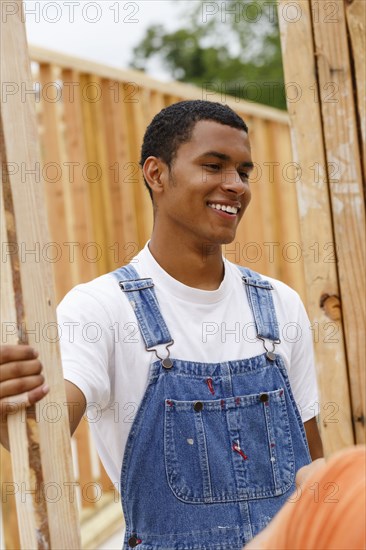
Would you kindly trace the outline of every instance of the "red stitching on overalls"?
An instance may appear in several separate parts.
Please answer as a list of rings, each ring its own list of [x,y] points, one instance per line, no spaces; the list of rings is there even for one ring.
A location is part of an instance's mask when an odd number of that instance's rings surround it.
[[[167,400],[166,402],[169,406],[173,406],[173,402],[171,400]]]
[[[241,401],[239,397],[238,396],[235,400],[236,404],[239,405],[240,405]]]
[[[222,399],[220,402],[221,408],[224,408],[225,406],[225,401]]]
[[[248,459],[247,455],[243,452],[238,444],[234,443],[232,449],[236,452],[240,454],[244,460],[246,460]]]
[[[284,392],[285,391],[281,390],[279,395],[282,396]]]
[[[213,386],[213,382],[211,377],[207,378],[206,382],[208,387],[211,394],[213,395],[215,394],[215,390]]]

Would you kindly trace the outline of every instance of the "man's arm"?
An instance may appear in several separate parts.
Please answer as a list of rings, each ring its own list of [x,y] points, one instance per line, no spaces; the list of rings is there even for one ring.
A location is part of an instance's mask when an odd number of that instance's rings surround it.
[[[69,415],[70,431],[72,436],[81,420],[81,419],[85,412],[86,408],[86,400],[84,395],[80,389],[75,385],[69,381],[65,380],[65,387],[66,399],[68,410]]]
[[[38,354],[31,346],[23,345],[2,345],[0,349],[0,443],[9,450],[9,443],[7,425],[7,415],[13,410],[17,410],[21,404],[30,407],[43,398],[49,391],[42,374],[42,364],[38,358]],[[83,393],[71,382],[65,381],[66,402],[68,407],[71,436],[77,427],[85,411],[86,401]]]
[[[315,460],[324,456],[323,447],[318,428],[317,424],[316,417],[304,422],[304,426],[308,442],[310,453],[312,460]]]

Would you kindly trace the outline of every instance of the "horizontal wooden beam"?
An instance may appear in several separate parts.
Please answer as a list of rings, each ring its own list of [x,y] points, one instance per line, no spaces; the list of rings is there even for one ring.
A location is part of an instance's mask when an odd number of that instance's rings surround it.
[[[48,63],[63,68],[72,69],[84,73],[110,79],[115,81],[132,82],[139,86],[166,94],[167,92],[167,82],[159,81],[148,76],[141,71],[121,69],[85,59],[72,56],[59,52],[41,48],[30,44],[29,49],[31,60],[40,63]],[[277,109],[252,102],[236,99],[233,97],[225,96],[225,103],[236,111],[244,115],[246,114],[288,125],[289,121],[287,113]],[[188,84],[173,82],[168,82],[169,94],[182,99],[207,99],[220,102],[222,101],[222,97],[220,93],[215,93],[210,89],[205,90],[201,88]]]

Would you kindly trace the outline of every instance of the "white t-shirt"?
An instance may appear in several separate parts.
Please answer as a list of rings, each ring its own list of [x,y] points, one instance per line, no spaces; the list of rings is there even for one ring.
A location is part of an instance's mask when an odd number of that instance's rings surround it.
[[[113,484],[119,480],[123,454],[129,431],[147,385],[150,364],[156,360],[155,352],[147,352],[132,308],[113,275],[107,274],[77,286],[68,293],[58,307],[58,320],[61,338],[61,348],[64,377],[80,388],[87,400],[87,415],[99,455]],[[164,271],[154,259],[147,246],[131,262],[141,277],[151,277],[154,282],[156,295],[164,318],[174,342],[170,350],[172,358],[209,363],[243,359],[264,353],[263,342],[255,337],[254,321],[240,273],[234,264],[225,260],[225,276],[219,288],[213,291],[196,289],[180,283]],[[315,416],[315,404],[318,400],[310,323],[301,300],[295,291],[280,281],[265,276],[274,286],[273,296],[280,332],[281,343],[276,346],[276,353],[280,353],[288,370],[291,387],[304,422]]]

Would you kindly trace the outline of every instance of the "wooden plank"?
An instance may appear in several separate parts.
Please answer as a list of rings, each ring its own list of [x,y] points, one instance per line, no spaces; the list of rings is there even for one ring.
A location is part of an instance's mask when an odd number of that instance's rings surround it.
[[[111,270],[124,263],[129,249],[137,251],[137,227],[135,217],[135,207],[133,195],[135,185],[134,180],[138,171],[131,163],[128,155],[127,136],[128,131],[124,123],[121,104],[125,99],[126,92],[130,93],[118,82],[104,79],[102,83],[103,95],[103,128],[108,158],[109,174],[109,182],[114,225],[114,244],[110,246]]]
[[[268,274],[269,267],[269,263],[266,258],[266,252],[264,248],[264,242],[266,242],[265,231],[268,236],[268,228],[264,228],[265,211],[266,207],[263,203],[263,196],[266,191],[262,188],[267,184],[264,178],[263,165],[263,157],[261,153],[262,144],[260,137],[260,127],[261,121],[253,116],[249,122],[248,117],[243,117],[249,129],[249,137],[251,145],[253,161],[256,167],[250,180],[251,194],[251,201],[238,228],[236,238],[234,242],[223,247],[227,257],[232,261],[237,261],[238,257],[240,263],[263,274]]]
[[[22,329],[30,344],[39,350],[45,377],[51,389],[48,395],[36,409],[40,438],[40,452],[42,467],[33,463],[37,458],[35,449],[29,447],[33,440],[33,435],[28,433],[27,448],[31,467],[38,483],[42,478],[38,476],[43,472],[43,490],[48,482],[60,495],[56,500],[44,494],[40,501],[47,500],[47,518],[43,514],[39,519],[45,522],[38,525],[37,547],[48,548],[47,533],[49,527],[52,548],[80,549],[76,504],[68,499],[67,488],[73,477],[71,463],[70,438],[62,372],[57,341],[49,335],[48,329],[56,326],[55,303],[51,265],[34,254],[27,257],[27,264],[20,263],[20,284],[17,290],[16,307],[24,307],[26,315]],[[7,212],[11,198],[15,223],[16,242],[32,251],[38,243],[41,251],[49,240],[42,185],[38,181],[35,173],[23,179],[21,170],[15,173],[11,169],[8,174]],[[6,98],[2,105],[3,148],[5,159],[10,159],[17,166],[34,167],[39,160],[34,95],[29,93],[24,99],[19,92]],[[1,45],[2,61],[1,84],[12,82],[19,90],[23,88],[30,90],[32,86],[22,8],[20,0],[15,3],[18,12],[6,21],[1,19]],[[13,428],[11,438],[18,437],[22,427],[18,422]],[[51,414],[58,413],[57,422],[50,422]],[[12,319],[12,312],[8,311],[2,319]],[[43,337],[37,338],[37,326],[43,332]],[[14,291],[11,285],[5,291],[10,294]],[[17,320],[23,317],[17,310]],[[15,452],[13,460],[18,460]]]
[[[150,104],[150,115],[151,121],[155,115],[162,110],[165,106],[164,98],[162,93],[156,90],[151,90],[150,95],[149,106]]]
[[[2,502],[1,511],[2,535],[0,532],[0,539],[3,543],[4,549],[15,548],[20,548],[20,538],[18,526],[17,513],[15,499],[15,492],[17,488],[14,481],[11,464],[11,457],[9,452],[4,447],[0,446],[0,472]]]
[[[271,122],[268,129],[269,133],[269,140],[272,145],[272,157],[274,164],[274,192],[276,199],[276,212],[279,228],[279,246],[274,254],[275,262],[279,264],[279,278],[297,291],[305,303],[306,300],[306,290],[304,271],[303,250],[304,244],[301,237],[298,204],[296,190],[296,182],[299,176],[297,172],[297,166],[292,159],[291,143],[289,129],[281,124]]]
[[[24,407],[19,406],[17,410],[8,416],[9,441],[11,453],[8,457],[8,465],[12,464],[12,470],[2,471],[2,490],[6,486],[6,493],[2,495],[2,503],[6,502],[7,506],[14,514],[12,518],[8,518],[9,524],[5,521],[4,526],[7,543],[16,543],[20,536],[20,543],[22,548],[32,549],[38,547],[36,534],[39,524],[35,518],[34,500],[29,492],[22,506],[22,499],[24,495],[21,488],[23,483],[28,490],[35,488],[31,478],[27,444],[28,445],[26,413]],[[9,292],[2,292],[1,307],[1,343],[16,345],[18,341],[18,333],[10,328],[17,326],[17,314],[14,293],[9,290],[13,288],[12,261],[1,262],[1,274],[2,288],[8,288]],[[10,212],[5,211],[4,202],[5,180],[0,194],[0,203],[1,243],[11,243],[5,222],[13,224]],[[3,154],[4,149],[3,135],[1,131],[1,159],[3,163],[7,162]],[[17,518],[18,525],[23,525],[19,532],[15,523]],[[11,500],[11,492],[15,498],[16,506],[14,510],[14,498]],[[17,530],[13,533],[9,529],[10,525]],[[2,450],[2,464],[4,459],[5,450]],[[9,488],[8,483],[14,486]],[[10,476],[6,477],[7,472]]]
[[[81,532],[82,534],[82,548],[85,550],[93,550],[104,542],[116,532],[124,527],[124,520],[121,505],[117,493],[113,494],[108,493],[103,495],[101,499],[97,502],[92,514],[85,514],[82,520]],[[120,541],[122,546],[123,540]]]
[[[100,143],[97,135],[99,131],[97,123],[98,116],[95,108],[95,104],[90,99],[97,96],[91,95],[97,93],[99,84],[93,76],[89,74],[80,74],[80,84],[83,92],[81,100],[83,119],[83,126],[88,168],[86,176],[88,182],[90,197],[96,248],[94,257],[98,258],[97,254],[100,252],[100,257],[96,263],[99,275],[108,272],[108,260],[106,251],[108,243],[107,219],[107,206],[104,202],[103,187],[103,183],[106,176],[105,172],[106,168],[104,161],[103,154],[99,148]],[[108,226],[110,229],[110,222]]]
[[[273,154],[273,148],[269,133],[269,122],[263,119],[257,118],[253,121],[252,130],[252,136],[251,141],[256,160],[262,171],[262,175],[259,182],[254,186],[254,191],[257,195],[257,199],[260,204],[260,209],[256,210],[257,216],[257,222],[255,230],[259,224],[262,228],[262,240],[258,240],[258,244],[262,253],[260,264],[263,265],[262,272],[274,278],[279,277],[279,272],[278,267],[280,262],[271,261],[270,252],[273,243],[279,242],[278,227],[278,216],[277,201],[274,192],[274,186],[276,173],[271,168],[275,160]]]
[[[138,248],[138,232],[136,214],[137,206],[135,202],[134,188],[138,184],[139,180],[137,176],[139,167],[132,163],[132,156],[133,144],[130,138],[130,129],[128,125],[128,120],[126,108],[126,103],[130,98],[130,89],[125,87],[125,83],[119,83],[119,101],[116,107],[116,118],[119,122],[119,125],[114,125],[117,161],[120,167],[121,203],[121,211],[120,215],[123,220],[123,233],[124,237],[122,263],[127,263],[131,260],[129,254],[134,255]]]
[[[138,244],[140,249],[143,246],[151,234],[153,221],[153,214],[151,200],[149,195],[143,183],[141,172],[139,169],[140,151],[144,133],[149,120],[148,90],[137,87],[134,92],[133,99],[132,97],[124,101],[123,105],[125,114],[125,118],[129,131],[130,160],[136,169],[136,183],[134,183],[134,191],[135,203],[138,207],[136,211],[138,234]]]
[[[364,349],[366,318],[366,303],[360,297],[366,295],[365,277],[359,275],[365,273],[366,262],[364,237],[366,232],[363,184],[361,164],[361,152],[358,140],[357,121],[352,84],[351,64],[343,0],[337,0],[333,3],[337,8],[336,17],[330,21],[326,21],[323,17],[313,18],[313,24],[316,52],[325,145],[328,165],[331,169],[329,183],[335,239],[337,246],[338,268],[346,349],[349,369],[353,415],[357,443],[364,443],[366,439],[365,425],[366,407],[366,365]],[[335,90],[329,101],[329,85]]]
[[[70,163],[69,182],[71,186],[72,198],[69,215],[72,219],[70,234],[71,242],[76,243],[70,252],[71,262],[76,266],[75,284],[88,281],[96,277],[98,273],[95,262],[89,261],[87,252],[89,244],[95,241],[89,192],[87,181],[85,177],[85,168],[87,163],[83,130],[83,123],[81,107],[81,94],[79,77],[78,73],[70,69],[62,70],[63,93],[63,99],[65,118],[65,142],[67,154],[67,162]]]
[[[348,0],[345,5],[347,24],[350,40],[350,45],[352,58],[354,65],[354,86],[357,92],[358,124],[362,141],[361,149],[363,156],[363,167],[366,171],[366,104],[365,100],[366,94],[366,2],[363,0]]]
[[[288,102],[288,108],[291,121],[293,160],[301,165],[302,176],[298,183],[298,195],[301,233],[304,246],[304,259],[307,296],[307,307],[314,334],[316,362],[321,398],[320,412],[321,420],[321,432],[326,455],[340,448],[354,443],[346,358],[343,335],[342,320],[329,318],[330,313],[323,309],[320,304],[324,296],[339,296],[339,291],[334,250],[334,240],[328,192],[321,118],[317,89],[317,85],[313,86],[316,73],[315,56],[313,45],[310,6],[309,2],[301,2],[302,16],[295,22],[283,17],[284,9],[291,10],[289,0],[279,0],[279,18],[285,77],[287,82],[296,82],[302,92],[301,100],[297,102]],[[315,249],[310,250],[310,246],[315,245]]]
[[[48,223],[52,239],[50,243],[50,259],[59,256],[59,260],[55,263],[54,275],[55,279],[57,301],[60,301],[73,285],[71,271],[66,252],[63,243],[71,240],[68,234],[68,229],[65,200],[66,196],[65,189],[65,167],[62,156],[60,143],[61,137],[61,130],[59,116],[57,109],[57,103],[61,101],[62,95],[59,91],[52,65],[42,63],[39,70],[40,76],[43,118],[43,131],[41,135],[42,147],[42,174],[44,178],[44,186],[47,205]]]
[[[128,70],[124,70],[68,55],[55,51],[43,49],[37,46],[30,45],[30,53],[32,60],[42,63],[50,63],[63,68],[71,68],[83,73],[87,73],[104,78],[110,79],[114,81],[132,82],[141,87],[152,90],[156,90],[165,95],[169,87],[169,95],[174,95],[182,99],[206,99],[221,102],[221,94],[208,92],[210,93],[205,94],[201,87],[175,82],[163,82],[152,78],[146,75],[142,71]],[[248,101],[231,99],[227,98],[226,103],[235,110],[239,111],[244,115],[251,115],[288,124],[288,117],[287,113],[271,107],[253,103]]]
[[[120,227],[120,222],[118,214],[118,209],[113,209],[113,197],[111,193],[111,189],[110,182],[112,178],[112,170],[109,169],[108,160],[107,145],[108,145],[103,134],[103,129],[105,122],[103,106],[108,100],[104,92],[101,79],[91,74],[90,80],[100,92],[100,99],[92,103],[91,107],[94,112],[94,119],[95,125],[94,130],[94,134],[97,156],[97,161],[100,167],[102,176],[100,181],[102,202],[104,210],[104,218],[105,240],[103,248],[103,254],[106,259],[107,270],[110,271],[116,268],[113,261],[113,254],[110,253],[110,248],[113,247],[119,237]],[[97,204],[96,208],[101,208],[101,204]]]

